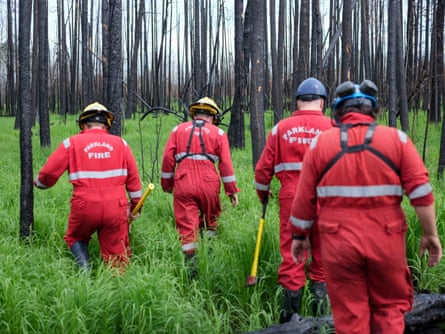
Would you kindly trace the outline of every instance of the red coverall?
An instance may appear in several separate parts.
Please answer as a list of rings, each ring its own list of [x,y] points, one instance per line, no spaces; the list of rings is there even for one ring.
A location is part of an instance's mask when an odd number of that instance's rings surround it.
[[[304,159],[304,167],[292,208],[290,221],[292,232],[298,235],[307,234],[315,217],[317,198],[319,202],[317,222],[321,237],[323,266],[337,334],[370,333],[404,333],[404,313],[411,309],[413,301],[413,289],[406,257],[405,235],[407,228],[406,220],[401,204],[404,189],[413,206],[428,206],[434,202],[427,169],[407,135],[395,128],[377,125],[370,145],[391,161],[393,167],[368,150],[345,154],[323,174],[323,170],[340,150],[340,128],[335,128],[322,133],[313,144]],[[348,146],[363,144],[369,127],[365,124],[375,122],[371,116],[350,112],[341,119],[342,124],[357,124],[347,131]]]
[[[291,233],[288,228],[288,222],[290,215],[290,211],[302,167],[303,158],[313,138],[323,131],[332,127],[331,118],[325,117],[321,111],[301,110],[295,112],[289,117],[280,121],[270,132],[265,147],[255,168],[255,184],[257,192],[261,198],[268,194],[271,180],[275,174],[281,185],[279,194],[280,214],[280,249],[282,260],[278,272],[278,283],[288,290],[297,291],[306,284],[305,263],[296,265],[291,256]],[[313,242],[312,261],[309,267],[309,278],[313,281],[324,282],[323,272],[318,244],[318,234],[315,229],[312,234]]]
[[[227,135],[215,125],[200,119],[183,123],[174,128],[166,144],[163,156],[161,182],[163,190],[174,194],[173,199],[176,227],[180,236],[183,253],[192,254],[196,251],[200,229],[205,229],[211,234],[216,234],[217,220],[221,212],[221,204],[219,195],[221,186],[220,175],[223,182],[226,195],[231,195],[240,191],[237,186],[230,154],[230,150]],[[218,163],[219,175],[214,164]],[[187,147],[190,139],[191,140],[189,150]]]
[[[40,171],[35,181],[36,186],[40,188],[48,188],[53,186],[64,172],[68,169],[69,179],[73,186],[73,193],[67,231],[64,238],[69,248],[78,241],[89,242],[93,233],[97,231],[102,256],[105,262],[118,260],[127,263],[130,255],[130,249],[128,233],[128,218],[127,211],[128,207],[127,192],[131,202],[131,208],[135,207],[141,196],[141,183],[135,160],[130,148],[121,137],[109,134],[107,129],[90,129],[83,130],[78,134],[64,140],[50,156]]]

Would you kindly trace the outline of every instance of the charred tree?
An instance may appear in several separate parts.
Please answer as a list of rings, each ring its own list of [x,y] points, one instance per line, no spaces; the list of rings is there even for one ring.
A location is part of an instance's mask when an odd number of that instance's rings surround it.
[[[38,106],[40,130],[40,143],[41,147],[50,147],[51,143],[50,130],[50,123],[48,105],[48,61],[49,57],[48,36],[48,5],[47,0],[38,0],[39,4],[39,12],[38,16],[39,28],[39,36],[38,40],[39,46],[39,54],[38,58],[39,62],[38,73],[39,82],[38,89]]]
[[[265,84],[264,80],[265,76],[264,74],[265,68],[264,64],[265,54],[265,27],[266,23],[263,21],[264,15],[264,0],[248,0],[245,16],[246,23],[248,31],[248,43],[250,51],[250,77],[251,81],[250,98],[250,110],[251,114],[250,119],[250,125],[252,145],[252,156],[253,168],[256,165],[265,144],[265,137],[264,114],[265,107],[264,102],[264,88]]]
[[[228,133],[229,140],[231,148],[245,148],[245,119],[244,115],[246,107],[247,73],[245,70],[245,66],[246,60],[243,47],[243,0],[234,1],[235,25],[235,56],[234,79],[235,90]]]
[[[20,229],[19,231],[20,237],[27,239],[32,235],[34,222],[33,207],[34,202],[33,193],[33,175],[32,152],[32,132],[33,120],[31,107],[30,62],[31,20],[32,6],[32,2],[28,0],[20,0],[19,3],[19,87],[20,101],[20,146],[21,168],[20,205]]]
[[[15,116],[17,107],[16,102],[16,94],[15,67],[15,52],[13,36],[13,24],[11,0],[8,0],[7,3],[7,74],[5,103],[6,107],[6,115],[11,116]]]
[[[397,81],[397,66],[396,62],[397,60],[396,56],[397,52],[397,41],[396,28],[397,24],[396,19],[398,15],[393,12],[399,10],[396,1],[390,1],[388,5],[389,28],[388,29],[388,70],[388,81],[389,89],[388,88],[389,95],[388,102],[389,114],[389,118],[388,125],[396,128],[397,122]]]
[[[130,69],[129,74],[128,83],[127,106],[125,116],[126,119],[129,119],[136,111],[136,98],[135,94],[137,91],[137,75],[139,46],[141,42],[142,34],[142,20],[145,10],[145,0],[140,0],[140,6],[138,11],[136,20],[134,28],[134,40],[133,49],[131,55]]]
[[[352,53],[352,13],[353,9],[352,2],[354,0],[344,0],[343,3],[342,33],[342,42],[341,65],[341,81],[351,80]]]
[[[107,5],[109,9],[108,13],[109,15],[107,19],[109,30],[107,43],[109,48],[108,51],[109,59],[104,60],[107,70],[108,85],[106,89],[107,97],[105,104],[114,114],[115,118],[114,123],[110,131],[110,133],[121,136],[122,130],[122,82],[123,78],[122,65],[122,36],[121,32],[122,26],[122,5],[121,0],[109,0]],[[102,3],[108,2],[106,0]]]
[[[275,1],[270,1],[270,17],[271,23],[270,25],[271,29],[270,33],[271,37],[272,73],[272,105],[274,112],[274,123],[276,123],[283,118],[283,78],[284,46],[284,34],[286,11],[286,0],[280,0],[279,3],[278,30],[278,34],[276,34],[275,7]]]

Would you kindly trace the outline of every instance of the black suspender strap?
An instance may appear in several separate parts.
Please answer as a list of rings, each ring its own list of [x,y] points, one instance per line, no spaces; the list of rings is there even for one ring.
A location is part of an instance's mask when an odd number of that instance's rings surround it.
[[[358,125],[365,125],[363,124],[340,124],[340,139],[341,151],[336,154],[326,166],[323,170],[320,176],[320,181],[324,176],[341,157],[346,153],[353,153],[362,151],[366,150],[372,153],[379,158],[384,162],[398,175],[400,175],[400,171],[394,163],[387,157],[382,153],[373,147],[370,146],[377,124],[375,123],[370,123],[363,143],[358,145],[348,146],[348,129]]]

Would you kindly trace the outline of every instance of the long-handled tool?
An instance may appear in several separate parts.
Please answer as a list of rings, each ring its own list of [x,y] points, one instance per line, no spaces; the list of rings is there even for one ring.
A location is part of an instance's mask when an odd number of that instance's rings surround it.
[[[257,275],[259,255],[261,246],[262,237],[264,226],[266,210],[268,202],[268,197],[265,197],[262,204],[262,216],[261,216],[258,230],[255,250],[254,257],[253,261],[250,275],[247,277],[246,286],[252,286],[256,284],[257,280]]]
[[[136,205],[133,209],[131,213],[134,217],[139,212],[144,202],[154,188],[154,184],[152,183],[150,183],[147,188],[146,190]],[[129,220],[129,224],[131,224],[132,220],[130,218]]]

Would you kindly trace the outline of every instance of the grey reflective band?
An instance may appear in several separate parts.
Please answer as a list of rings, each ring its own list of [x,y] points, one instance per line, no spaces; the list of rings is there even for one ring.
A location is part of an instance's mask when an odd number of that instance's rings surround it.
[[[184,252],[196,249],[197,248],[197,244],[195,243],[190,243],[182,245],[182,249]]]
[[[415,189],[409,194],[408,195],[409,199],[415,199],[423,197],[430,194],[432,191],[432,186],[428,183],[427,183],[420,186]]]
[[[129,192],[128,193],[129,197],[132,198],[138,198],[142,197],[142,192],[140,189],[139,191]]]
[[[232,176],[228,176],[222,177],[223,183],[228,183],[237,181],[236,180],[236,179],[234,175],[230,175]]]
[[[403,196],[403,188],[399,185],[373,185],[369,186],[325,186],[317,187],[317,193],[318,197],[347,197],[356,198],[361,197],[365,198],[368,197],[391,196]]]
[[[269,185],[259,184],[261,183],[255,182],[255,187],[257,190],[264,191],[268,191],[269,189]]]
[[[161,178],[166,179],[170,179],[174,177],[174,173],[172,171],[171,173],[165,172],[161,172]]]
[[[274,166],[274,170],[275,174],[284,171],[301,171],[303,166],[303,163],[301,162],[296,162],[292,163],[282,163]]]
[[[291,215],[290,217],[290,221],[292,225],[301,229],[309,229],[311,228],[313,224],[313,220],[305,220],[299,219]]]
[[[72,173],[69,174],[69,179],[72,181],[80,179],[104,179],[114,177],[127,176],[127,169],[113,169],[115,170],[101,171],[80,171]]]
[[[191,154],[187,156],[187,153],[183,152],[182,152],[175,155],[175,160],[178,162],[185,158],[187,159],[198,160],[200,161],[205,160],[210,160],[209,157],[214,161],[218,161],[219,159],[219,157],[215,155],[209,154],[207,156],[203,154]]]

